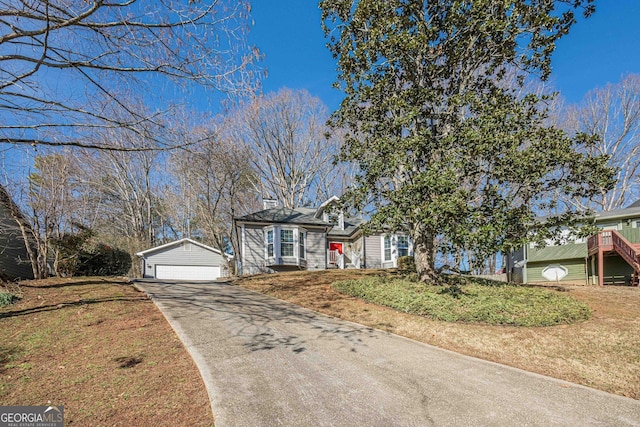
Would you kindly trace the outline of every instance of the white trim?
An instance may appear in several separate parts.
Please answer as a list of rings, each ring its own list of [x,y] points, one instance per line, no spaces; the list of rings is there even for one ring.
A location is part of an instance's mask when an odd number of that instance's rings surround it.
[[[319,219],[321,214],[324,213],[324,208],[329,204],[333,202],[338,202],[339,198],[338,197],[334,195],[324,202],[318,207],[314,216]]]
[[[246,252],[245,243],[246,239],[245,224],[241,224],[241,241],[242,239],[241,246],[241,264],[240,269],[241,267],[241,273],[244,268],[245,262]]]
[[[408,246],[407,248],[409,256],[413,256],[413,242],[410,235],[403,233],[388,233],[380,236],[381,238],[381,263],[383,264],[391,262],[394,268],[397,267],[397,262],[399,257],[399,253],[398,236],[407,237],[408,241]],[[390,258],[388,259],[385,258],[385,243],[386,237],[389,237],[390,245]]]

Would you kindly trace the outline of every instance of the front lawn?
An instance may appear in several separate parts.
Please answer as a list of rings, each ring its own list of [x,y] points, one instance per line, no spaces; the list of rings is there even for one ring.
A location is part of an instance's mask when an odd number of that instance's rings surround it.
[[[60,278],[25,282],[11,287],[11,291],[20,294],[21,300],[0,308],[0,402],[4,405],[64,405],[65,425],[106,426],[167,425],[209,426],[214,423],[208,396],[198,371],[190,356],[161,313],[144,293],[139,292],[125,279],[91,277],[66,279]]]
[[[547,289],[510,285],[498,282],[480,281],[454,277],[447,278],[449,285],[426,285],[401,277],[376,276],[335,282],[332,287],[339,292],[376,304],[392,308],[399,311],[449,322],[479,322],[494,325],[531,326],[548,326],[560,324],[569,324],[588,319],[592,313],[589,307],[568,296]]]

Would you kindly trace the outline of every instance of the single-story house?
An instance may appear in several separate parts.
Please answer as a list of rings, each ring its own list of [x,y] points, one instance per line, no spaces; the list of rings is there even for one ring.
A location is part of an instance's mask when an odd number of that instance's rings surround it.
[[[26,242],[23,236],[19,221],[22,222],[23,227],[30,227],[20,210],[4,188],[0,184],[0,279],[10,280],[23,279],[32,279],[34,276],[27,248]]]
[[[595,214],[595,222],[601,231],[587,239],[568,239],[560,245],[548,241],[545,247],[537,248],[532,244],[521,248],[507,256],[507,271],[513,281],[520,283],[553,282],[565,282],[591,284],[616,284],[637,285],[640,272],[640,200],[625,208]]]
[[[360,228],[364,220],[347,216],[337,209],[338,198],[334,196],[316,208],[303,208],[291,209],[277,206],[270,201],[266,201],[264,210],[234,219],[240,250],[238,265],[240,274],[248,275],[266,272],[277,272],[301,269],[312,270],[322,270],[332,268],[396,268],[398,257],[413,255],[412,240],[404,233],[378,233],[365,236]]]
[[[227,259],[233,256],[223,253],[219,250],[188,238],[184,238],[179,240],[136,253],[137,257],[141,257],[143,278],[170,280],[207,281],[229,276]]]

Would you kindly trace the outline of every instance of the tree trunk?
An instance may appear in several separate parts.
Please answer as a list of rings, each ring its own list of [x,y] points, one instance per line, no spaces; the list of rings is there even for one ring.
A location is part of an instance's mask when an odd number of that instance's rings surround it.
[[[421,226],[416,226],[413,231],[414,249],[414,259],[419,280],[426,283],[436,284],[438,281],[438,276],[435,269],[435,256],[436,252],[435,237],[435,233],[430,232]]]

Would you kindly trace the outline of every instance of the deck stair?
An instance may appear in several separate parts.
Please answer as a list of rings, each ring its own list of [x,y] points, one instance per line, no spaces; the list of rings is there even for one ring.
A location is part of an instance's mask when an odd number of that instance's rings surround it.
[[[629,242],[622,234],[615,230],[604,230],[592,236],[588,240],[588,250],[589,256],[598,254],[600,258],[600,265],[602,262],[602,253],[615,251],[633,268],[634,272],[631,282],[632,285],[638,286],[640,282],[640,244],[634,244]],[[602,274],[599,274],[600,278],[600,285],[602,285]]]

